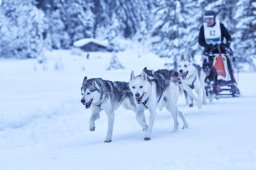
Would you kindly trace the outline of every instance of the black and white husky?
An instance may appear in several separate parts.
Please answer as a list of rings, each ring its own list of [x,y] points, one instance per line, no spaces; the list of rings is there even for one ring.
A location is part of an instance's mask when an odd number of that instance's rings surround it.
[[[206,75],[205,81],[205,85],[206,95],[211,103],[212,102],[213,98],[216,97],[217,93],[217,71],[209,62],[205,61],[202,66],[203,69]]]
[[[206,104],[206,99],[205,84],[205,80],[206,76],[205,73],[201,67],[192,63],[191,61],[183,56],[181,56],[181,58],[179,62],[178,63],[178,70],[180,77],[181,81],[181,85],[182,85],[185,92],[187,103],[191,106],[193,106],[193,101],[194,99],[197,103],[197,105],[200,109],[202,105],[202,104]],[[194,91],[197,94],[195,95],[194,96]],[[188,100],[190,100],[191,103],[190,104]]]
[[[100,118],[100,111],[104,110],[106,112],[108,120],[108,124],[107,135],[104,142],[108,143],[112,141],[112,137],[114,121],[114,116],[115,118],[114,111],[121,105],[122,105],[126,108],[136,112],[136,106],[134,101],[133,96],[129,88],[128,82],[112,81],[104,80],[100,78],[95,78],[87,79],[87,77],[84,77],[81,89],[82,97],[81,101],[83,105],[85,105],[86,109],[91,108],[92,112],[89,122],[89,127],[90,131],[94,131],[95,129],[95,121]]]
[[[153,73],[149,76],[144,70],[139,76],[135,76],[132,70],[129,85],[129,86],[135,100],[137,112],[137,119],[140,124],[146,131],[145,135],[144,140],[150,140],[153,127],[156,115],[157,108],[162,109],[164,106],[170,113],[171,111],[174,121],[174,127],[173,131],[176,132],[178,129],[178,121],[177,116],[180,116],[183,122],[183,128],[187,128],[188,126],[186,121],[181,112],[178,111],[177,106],[177,102],[180,91],[179,87],[175,83],[171,81],[171,77],[169,77],[167,72],[160,74],[159,72],[158,76],[154,76],[157,75]],[[150,114],[148,125],[147,124],[145,118],[144,112],[145,108],[149,110]]]

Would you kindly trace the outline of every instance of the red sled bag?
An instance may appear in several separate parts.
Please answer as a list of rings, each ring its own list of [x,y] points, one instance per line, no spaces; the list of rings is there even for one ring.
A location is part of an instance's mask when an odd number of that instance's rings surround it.
[[[221,55],[218,55],[215,63],[214,66],[217,72],[217,75],[225,78],[226,77],[226,73],[225,68],[222,57]]]

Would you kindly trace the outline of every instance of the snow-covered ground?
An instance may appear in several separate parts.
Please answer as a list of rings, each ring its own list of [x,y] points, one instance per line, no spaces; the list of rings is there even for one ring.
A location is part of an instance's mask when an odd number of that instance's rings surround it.
[[[125,69],[106,71],[112,54],[95,53],[90,55],[88,61],[85,54],[77,56],[68,51],[55,51],[46,53],[47,59],[47,70],[43,71],[34,60],[0,60],[0,170],[7,170],[143,170],[168,170],[172,169],[179,170],[255,170],[256,164],[256,73],[240,73],[238,86],[242,94],[240,98],[227,98],[216,100],[200,109],[185,106],[184,96],[180,96],[179,107],[186,117],[190,127],[185,130],[180,129],[177,133],[171,133],[173,122],[171,117],[166,110],[159,112],[153,129],[152,140],[148,141],[143,141],[143,133],[135,118],[135,114],[120,107],[116,112],[116,119],[114,127],[113,142],[108,144],[103,142],[106,134],[107,123],[106,116],[102,111],[101,118],[96,123],[96,132],[90,132],[88,123],[90,111],[85,109],[80,102],[81,97],[80,88],[84,76],[93,77],[101,77],[111,80],[129,81],[131,69],[138,75],[144,66],[154,69],[164,68],[165,59],[160,59],[151,54],[143,53],[125,52],[116,54]]]

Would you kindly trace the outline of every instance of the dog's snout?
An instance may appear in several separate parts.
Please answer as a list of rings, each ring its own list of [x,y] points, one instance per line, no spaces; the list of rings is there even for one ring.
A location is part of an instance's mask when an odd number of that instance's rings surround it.
[[[136,92],[135,97],[139,97],[140,96],[138,92],[137,94]]]
[[[83,99],[81,99],[81,103],[84,104],[85,102],[85,100]]]

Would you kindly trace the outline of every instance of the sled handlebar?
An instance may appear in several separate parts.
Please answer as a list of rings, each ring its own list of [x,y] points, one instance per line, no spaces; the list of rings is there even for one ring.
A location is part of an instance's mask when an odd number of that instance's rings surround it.
[[[223,43],[220,44],[212,45],[209,46],[206,53],[210,54],[219,53],[219,54],[223,53],[227,54],[232,55],[233,53],[232,49],[227,45]]]

